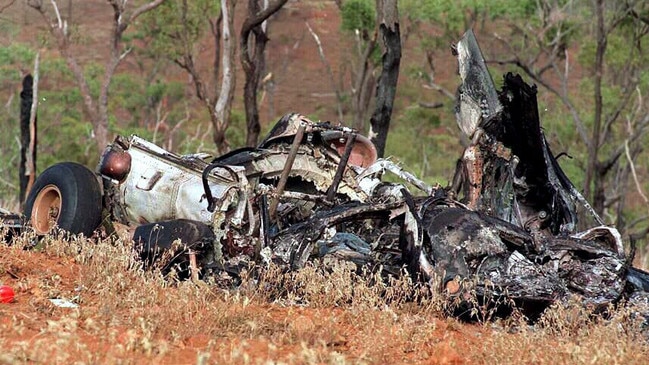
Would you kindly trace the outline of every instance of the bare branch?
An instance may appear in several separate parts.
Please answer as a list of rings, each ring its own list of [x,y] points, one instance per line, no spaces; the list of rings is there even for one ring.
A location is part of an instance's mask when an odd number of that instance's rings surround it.
[[[288,0],[277,0],[272,3],[266,8],[251,17],[246,18],[242,27],[242,34],[251,32],[254,27],[259,25],[280,9]]]
[[[644,193],[638,178],[635,168],[634,162],[631,157],[630,154],[628,144],[628,140],[626,140],[624,144],[625,152],[626,157],[629,164],[636,188],[637,191],[642,198],[644,200],[645,204],[649,204],[649,200],[645,194]]]
[[[619,102],[614,111],[609,114],[606,118],[603,129],[602,136],[601,140],[599,141],[600,145],[608,139],[612,125],[619,117],[622,111],[625,109],[629,102],[635,88],[633,87],[628,87],[622,97],[622,100]]]
[[[132,50],[132,48],[130,47],[128,48],[123,52],[122,53],[119,57],[119,61],[122,61]]]
[[[455,100],[455,95],[445,88],[438,84],[433,82],[429,82],[427,83],[422,85],[423,88],[437,91],[446,97],[451,100]]]
[[[628,138],[628,143],[634,144],[642,137],[646,134],[646,130],[649,125],[649,115],[646,115],[637,125],[635,129],[632,133],[630,138]],[[624,152],[624,144],[619,145],[608,159],[601,163],[602,169],[606,170],[610,169]]]
[[[341,94],[335,83],[335,78],[331,67],[324,53],[323,47],[318,35],[312,29],[308,22],[305,22],[307,28],[316,42],[321,60],[325,66],[327,73],[331,83],[332,88],[336,96],[338,116],[340,121],[344,120],[343,119],[342,104],[342,99]]]
[[[649,25],[649,17],[638,14],[635,10],[631,9],[629,13],[631,16],[644,23],[648,25]]]
[[[433,56],[433,52],[426,52],[426,58],[428,65],[430,69],[430,73],[426,84],[423,85],[424,88],[436,90],[437,91],[452,101],[455,101],[456,98],[454,94],[447,89],[443,87],[435,82],[435,68]]]
[[[165,0],[155,0],[141,6],[134,10],[128,21],[130,23],[134,21],[141,15],[156,8],[157,7],[162,4]]]
[[[10,0],[7,4],[0,6],[0,13],[1,13],[8,8],[14,4],[16,0]]]
[[[418,104],[421,108],[434,109],[440,108],[443,107],[444,104],[439,102],[435,103],[431,103],[419,102]]]
[[[192,55],[184,55],[182,60],[178,59],[174,61],[178,66],[187,71],[190,75],[194,84],[196,94],[197,98],[203,102],[207,105],[211,105],[209,98],[206,94],[206,91],[200,75],[196,69],[194,63]]]
[[[63,29],[63,23],[58,7],[57,2],[56,4],[55,0],[51,0],[52,5],[54,9],[57,20],[58,27],[59,29]],[[65,32],[64,33],[65,35]]]

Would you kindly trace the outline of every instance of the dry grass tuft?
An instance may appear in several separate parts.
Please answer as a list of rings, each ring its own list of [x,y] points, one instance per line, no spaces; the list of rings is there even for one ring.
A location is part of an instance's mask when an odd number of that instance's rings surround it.
[[[0,363],[195,363],[202,364],[223,363],[246,364],[273,361],[291,364],[404,363],[458,364],[463,363],[608,363],[643,364],[649,354],[645,331],[637,309],[610,309],[605,319],[575,302],[553,306],[533,327],[521,315],[494,321],[485,310],[482,322],[476,325],[462,323],[444,316],[447,302],[404,276],[384,279],[378,270],[359,270],[353,264],[335,261],[313,263],[297,272],[284,272],[277,267],[251,268],[240,289],[226,289],[200,282],[165,280],[159,271],[143,271],[132,253],[130,240],[110,237],[91,240],[58,233],[41,239],[37,246],[30,250],[36,240],[32,233],[27,233],[7,245],[0,245],[0,281],[10,282],[17,292],[17,303],[0,306]],[[59,308],[50,303],[50,298],[63,298],[80,305],[74,309]]]

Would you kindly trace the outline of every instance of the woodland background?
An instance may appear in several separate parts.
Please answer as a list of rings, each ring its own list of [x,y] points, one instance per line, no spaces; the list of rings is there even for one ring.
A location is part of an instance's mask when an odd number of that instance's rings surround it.
[[[454,117],[455,92],[460,80],[451,47],[467,28],[474,28],[496,84],[501,85],[503,72],[511,71],[538,85],[540,118],[550,145],[566,173],[608,222],[640,244],[635,266],[646,269],[649,255],[645,243],[649,224],[647,127],[649,123],[649,2],[628,0],[399,0],[344,0],[340,1],[228,0],[0,0],[0,207],[19,211],[20,95],[22,78],[38,66],[38,116],[37,173],[59,161],[78,161],[94,169],[104,144],[116,134],[136,133],[180,154],[204,151],[216,154],[252,143],[257,132],[254,110],[256,106],[261,135],[283,114],[296,111],[316,120],[340,121],[368,133],[375,107],[384,45],[380,23],[386,24],[386,10],[398,6],[399,41],[401,48],[398,81],[385,153],[428,181],[447,184],[463,146]],[[332,268],[313,265],[288,274],[269,267],[261,276],[245,277],[236,291],[204,282],[166,280],[158,270],[143,270],[133,254],[131,236],[82,238],[55,233],[41,237],[35,250],[33,231],[0,245],[0,282],[15,289],[15,303],[0,303],[0,364],[40,363],[193,364],[367,364],[419,363],[434,364],[645,364],[649,355],[645,308],[610,308],[602,317],[577,301],[553,305],[533,324],[517,312],[499,320],[489,305],[478,306],[474,323],[463,323],[448,315],[444,299],[403,276],[385,281],[341,264]],[[77,308],[55,307],[52,298],[68,300]]]
[[[249,104],[256,104],[261,135],[283,114],[296,111],[316,120],[341,121],[366,133],[375,107],[376,87],[381,74],[381,57],[385,49],[379,28],[381,17],[376,7],[397,6],[401,53],[398,82],[385,153],[430,182],[448,183],[462,146],[453,111],[458,78],[451,46],[468,27],[475,30],[496,84],[501,85],[503,72],[520,72],[527,81],[538,85],[540,114],[545,134],[566,173],[610,224],[616,225],[625,235],[643,244],[649,227],[647,127],[649,123],[649,5],[646,1],[528,0],[389,1],[359,0],[330,1],[190,0],[123,1],[119,0],[2,0],[0,8],[0,201],[5,208],[18,208],[19,119],[21,79],[33,71],[38,56],[38,143],[37,172],[56,162],[67,160],[81,162],[94,169],[102,146],[116,135],[135,133],[180,154],[202,151],[218,154],[257,141]]]

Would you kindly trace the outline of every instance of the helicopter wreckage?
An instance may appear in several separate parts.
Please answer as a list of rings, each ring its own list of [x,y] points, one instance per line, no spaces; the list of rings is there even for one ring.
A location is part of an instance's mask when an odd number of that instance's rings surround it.
[[[359,267],[380,267],[385,274],[399,275],[404,265],[413,277],[438,291],[454,295],[462,292],[464,281],[475,280],[477,295],[485,295],[487,290],[536,311],[575,294],[586,303],[601,306],[644,294],[649,288],[649,274],[632,267],[617,229],[606,226],[561,170],[541,130],[536,99],[536,88],[525,83],[519,75],[506,74],[501,91],[496,91],[473,33],[469,31],[456,46],[462,83],[458,93],[457,123],[470,142],[459,160],[450,187],[431,186],[389,160],[377,159],[375,148],[367,138],[350,129],[313,121],[296,113],[283,116],[257,148],[243,148],[219,157],[174,154],[138,137],[119,137],[105,150],[96,173],[74,163],[55,164],[39,176],[27,200],[25,215],[38,234],[48,233],[54,223],[67,231],[89,235],[100,225],[102,210],[108,211],[112,220],[134,227],[135,248],[146,266],[156,264],[198,277],[227,273],[234,276],[249,263],[273,263],[289,270],[297,270],[316,258],[332,257],[353,262]],[[397,175],[405,183],[389,183],[381,178],[387,172]]]

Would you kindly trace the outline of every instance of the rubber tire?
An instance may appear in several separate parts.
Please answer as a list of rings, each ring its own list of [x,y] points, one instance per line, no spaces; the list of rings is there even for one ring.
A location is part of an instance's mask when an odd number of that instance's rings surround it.
[[[101,189],[96,175],[86,167],[80,164],[71,162],[65,162],[53,165],[45,170],[36,180],[27,198],[25,206],[25,217],[33,226],[32,217],[32,210],[37,197],[44,188],[54,185],[60,193],[61,207],[56,222],[59,228],[73,234],[83,234],[88,238],[99,227],[102,217],[102,200]]]

